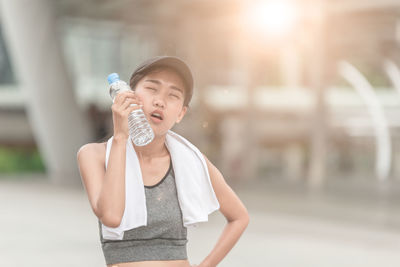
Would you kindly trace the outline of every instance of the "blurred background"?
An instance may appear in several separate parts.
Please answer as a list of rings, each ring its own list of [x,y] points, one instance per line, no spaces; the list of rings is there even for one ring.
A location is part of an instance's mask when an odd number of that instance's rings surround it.
[[[77,168],[76,153],[83,144],[100,141],[112,130],[111,103],[106,76],[117,71],[126,82],[136,66],[149,57],[160,55],[177,55],[191,66],[195,82],[194,94],[188,112],[182,122],[172,129],[196,145],[218,168],[249,210],[251,221],[238,243],[218,266],[398,266],[400,259],[400,217],[398,208],[400,201],[400,2],[395,0],[266,0],[262,1],[248,0],[173,0],[167,1],[145,0],[0,0],[0,158],[0,259],[7,266],[105,266],[99,239],[96,218],[92,212]],[[188,254],[190,263],[199,263],[211,251],[226,222],[220,213],[212,213],[208,222],[189,232]]]

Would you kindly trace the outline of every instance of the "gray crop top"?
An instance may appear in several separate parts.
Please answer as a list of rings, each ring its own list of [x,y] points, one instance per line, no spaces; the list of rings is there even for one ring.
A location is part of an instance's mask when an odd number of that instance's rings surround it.
[[[101,245],[105,259],[107,265],[126,262],[158,260],[178,260],[187,259],[186,243],[188,242],[187,237],[187,229],[183,224],[182,215],[177,195],[174,173],[171,160],[170,165],[168,170],[164,177],[155,185],[151,186],[145,186],[146,204],[148,217],[146,226],[141,226],[124,232],[123,240],[109,240],[103,238],[101,228],[101,220],[98,221]]]

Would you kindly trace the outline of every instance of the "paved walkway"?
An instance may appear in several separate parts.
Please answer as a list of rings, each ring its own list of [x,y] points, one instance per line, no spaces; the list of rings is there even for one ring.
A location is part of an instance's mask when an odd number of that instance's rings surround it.
[[[219,266],[224,267],[241,267],[245,266],[260,267],[270,266],[275,267],[373,267],[398,267],[400,262],[400,237],[398,207],[397,203],[374,203],[329,199],[319,196],[308,196],[297,193],[281,192],[272,188],[234,189],[247,207],[251,216],[251,223],[237,244]],[[30,177],[18,180],[0,179],[0,211],[1,215],[0,226],[1,231],[0,248],[1,266],[14,267],[28,266],[33,267],[72,267],[105,266],[99,240],[96,217],[92,213],[85,193],[82,188],[63,187],[50,184],[42,177]],[[223,216],[218,212],[214,212],[209,218],[209,222],[188,231],[188,255],[191,263],[198,263],[210,251],[217,240],[225,224]]]

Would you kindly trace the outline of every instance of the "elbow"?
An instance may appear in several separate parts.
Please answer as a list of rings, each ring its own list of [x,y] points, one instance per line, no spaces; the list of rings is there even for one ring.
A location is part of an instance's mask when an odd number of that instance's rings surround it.
[[[247,214],[246,218],[245,216],[246,227],[247,227],[250,221],[250,217],[248,213]]]
[[[250,217],[247,211],[246,212],[246,213],[241,217],[240,222],[241,220],[245,228],[247,227],[250,221]]]
[[[109,216],[102,216],[100,219],[100,220],[102,223],[104,225],[108,227],[115,228],[119,226],[121,224],[122,218],[121,218],[117,216],[111,215],[107,215]]]
[[[243,214],[234,219],[227,219],[228,223],[234,223],[239,225],[243,228],[247,228],[248,225],[250,221],[250,217],[248,213],[247,212]]]
[[[104,208],[99,207],[99,203],[97,201],[97,204],[93,209],[94,212],[101,222],[104,225],[108,227],[114,228],[118,227],[121,223],[123,215],[122,213],[121,215],[114,213],[116,212],[111,212],[108,210],[104,210]]]

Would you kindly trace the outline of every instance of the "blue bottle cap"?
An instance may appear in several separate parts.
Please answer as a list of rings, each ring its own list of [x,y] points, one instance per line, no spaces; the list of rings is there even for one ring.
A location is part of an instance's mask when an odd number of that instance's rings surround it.
[[[113,84],[112,83],[117,81],[120,80],[119,75],[116,73],[112,73],[108,75],[107,79],[109,84]]]

